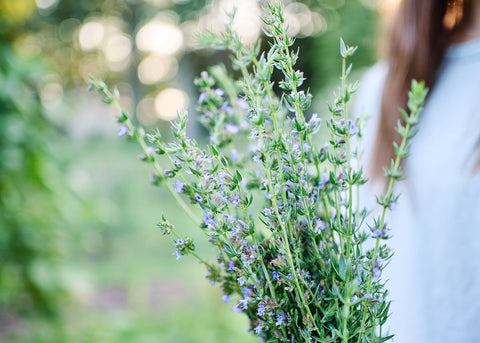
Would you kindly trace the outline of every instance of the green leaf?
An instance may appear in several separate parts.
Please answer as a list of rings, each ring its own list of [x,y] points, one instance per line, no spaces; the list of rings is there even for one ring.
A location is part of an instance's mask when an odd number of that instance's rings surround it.
[[[346,47],[344,42],[342,38],[340,38],[340,56],[341,54],[342,58],[346,58]]]
[[[214,145],[211,145],[211,149],[214,156],[218,156],[219,154],[217,150]]]

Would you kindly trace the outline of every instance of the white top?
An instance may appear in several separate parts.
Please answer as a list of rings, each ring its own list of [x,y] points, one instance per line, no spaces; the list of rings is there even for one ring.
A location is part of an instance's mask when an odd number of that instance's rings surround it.
[[[419,134],[412,140],[411,155],[406,161],[405,168],[407,179],[396,189],[402,193],[396,210],[390,216],[391,233],[394,237],[386,243],[396,251],[391,263],[384,271],[384,280],[389,279],[387,286],[390,291],[392,317],[389,321],[390,333],[395,334],[394,343],[480,343],[480,169],[473,170],[474,163],[480,158],[480,39],[450,46],[447,51],[439,77],[429,96],[419,124]],[[358,111],[372,116],[365,134],[366,157],[371,149],[377,127],[382,89],[386,74],[386,64],[379,62],[367,72],[362,81],[356,105]]]

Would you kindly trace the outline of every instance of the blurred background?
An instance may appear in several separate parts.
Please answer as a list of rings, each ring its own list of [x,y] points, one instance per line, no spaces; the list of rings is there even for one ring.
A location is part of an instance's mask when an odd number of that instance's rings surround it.
[[[255,342],[246,333],[247,326],[242,316],[231,312],[231,304],[222,303],[220,291],[204,280],[204,269],[190,258],[175,259],[172,239],[163,236],[154,226],[164,212],[170,221],[194,238],[202,255],[214,258],[213,253],[163,190],[149,185],[149,166],[137,161],[138,147],[117,138],[117,127],[112,110],[101,103],[99,97],[86,91],[89,74],[119,88],[123,107],[148,128],[158,127],[168,137],[169,123],[178,109],[187,108],[194,119],[198,95],[192,80],[202,71],[216,63],[229,61],[225,53],[197,50],[192,36],[206,28],[220,33],[227,18],[224,11],[236,5],[238,9],[235,26],[246,44],[262,39],[261,2],[254,0],[0,0],[0,342],[177,342]],[[396,0],[283,0],[290,29],[300,49],[299,69],[304,71],[308,80],[306,85],[315,96],[313,110],[323,114],[340,72],[338,45],[340,35],[348,44],[360,46],[354,58],[355,78],[376,60],[380,13]],[[202,140],[202,131],[193,127],[192,134]]]

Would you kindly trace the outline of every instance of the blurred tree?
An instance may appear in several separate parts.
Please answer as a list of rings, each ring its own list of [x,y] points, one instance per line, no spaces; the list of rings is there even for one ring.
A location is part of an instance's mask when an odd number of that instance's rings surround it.
[[[49,142],[58,133],[46,117],[38,92],[45,73],[44,65],[40,58],[20,56],[12,47],[20,31],[18,29],[34,10],[35,3],[31,1],[2,1],[0,3],[0,195],[0,309],[20,313],[42,312],[43,314],[56,315],[59,303],[65,294],[59,274],[59,260],[62,240],[66,233],[64,219],[60,211],[61,194],[57,192],[63,178],[59,171],[59,167],[49,150]]]

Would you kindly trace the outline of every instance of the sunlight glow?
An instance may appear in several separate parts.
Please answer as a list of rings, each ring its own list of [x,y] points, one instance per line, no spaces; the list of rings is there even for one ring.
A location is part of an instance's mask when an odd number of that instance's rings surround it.
[[[155,99],[154,105],[156,113],[160,119],[167,120],[172,120],[177,118],[177,112],[182,111],[187,109],[188,103],[188,95],[183,91],[179,89],[173,88],[168,88],[159,92]]]
[[[132,48],[131,42],[129,36],[122,34],[118,34],[110,37],[107,41],[103,50],[104,50],[105,58],[110,62],[121,62],[128,58],[131,54]]]
[[[104,29],[103,25],[97,22],[92,21],[84,24],[81,28],[79,32],[78,37],[81,49],[85,51],[94,49],[100,46],[103,40],[104,36]]]
[[[55,5],[58,1],[59,0],[35,0],[36,3],[38,8],[44,10],[49,8]]]
[[[173,57],[168,56],[150,55],[142,60],[139,65],[137,71],[138,76],[140,81],[144,84],[148,85],[157,83],[163,81],[169,80],[175,76],[178,70],[178,64],[177,60]]]
[[[174,55],[183,47],[183,34],[177,25],[157,19],[153,19],[142,27],[136,35],[136,43],[139,50],[146,52],[153,52],[162,55]]]

